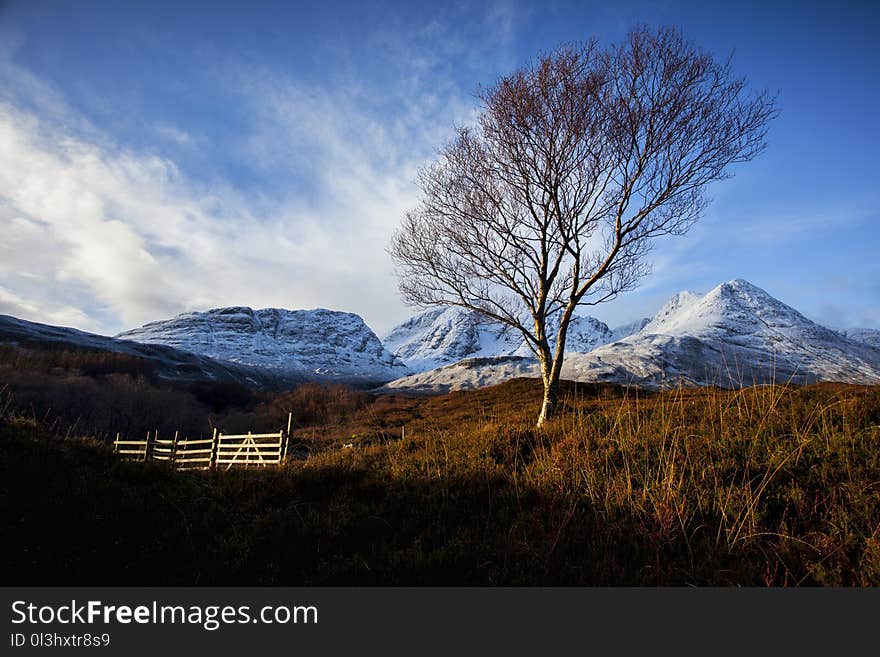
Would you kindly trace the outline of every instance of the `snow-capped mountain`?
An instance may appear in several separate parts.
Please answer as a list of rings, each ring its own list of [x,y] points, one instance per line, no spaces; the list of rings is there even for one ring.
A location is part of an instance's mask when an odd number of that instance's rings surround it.
[[[663,328],[671,326],[677,321],[681,321],[685,314],[683,311],[697,303],[701,300],[702,296],[693,292],[687,291],[683,291],[673,295],[660,309],[655,315],[646,322],[639,330],[640,332],[651,333],[663,332]]]
[[[378,393],[391,393],[428,394],[443,393],[455,390],[469,390],[498,384],[510,379],[519,377],[540,378],[540,370],[538,362],[534,357],[510,356],[494,356],[488,357],[468,358],[430,370],[413,374],[387,383],[374,391]]]
[[[570,360],[569,369],[578,380],[627,380],[664,386],[681,382],[687,385],[715,384],[728,387],[773,381],[804,383],[822,380],[868,383],[880,383],[880,350],[845,337],[808,319],[797,311],[744,280],[738,279],[720,285],[702,297],[693,294],[678,295],[637,334]]]
[[[446,307],[427,310],[391,330],[383,339],[384,345],[396,356],[402,359],[412,371],[421,372],[455,363],[463,359],[481,359],[512,356],[529,358],[533,356],[522,335],[511,327],[486,318],[473,311],[457,307]],[[643,322],[632,323],[612,331],[604,322],[589,316],[575,316],[570,323],[566,343],[566,351],[587,352],[614,339],[617,334],[621,337],[641,328]],[[557,313],[548,322],[551,332],[555,335],[560,317]]]
[[[613,330],[608,327],[604,322],[589,316],[574,316],[570,322],[565,345],[567,352],[577,352],[582,353],[587,352],[601,345],[612,341],[616,331],[623,332],[626,327],[619,327]],[[549,329],[555,337],[558,330],[560,315],[554,315],[548,323]],[[551,346],[556,346],[553,340]]]
[[[368,385],[385,384],[383,391],[437,392],[490,385],[515,376],[539,377],[539,366],[519,333],[461,308],[441,308],[425,312],[390,331],[384,346],[358,315],[327,310],[293,310],[232,307],[180,315],[172,319],[151,323],[113,338],[0,316],[0,342],[16,344],[62,344],[77,348],[120,352],[140,356],[155,363],[157,376],[180,381],[233,381],[253,386],[275,388],[311,380],[328,380]],[[705,295],[685,291],[672,297],[654,316],[612,330],[594,317],[575,317],[570,328],[562,378],[583,381],[601,381],[657,387],[712,384],[729,387],[773,381],[803,383],[823,380],[880,385],[880,331],[873,329],[833,330],[819,325],[745,280],[737,279],[720,285]]]
[[[641,319],[618,326],[611,330],[611,339],[607,342],[613,342],[634,334],[642,330],[651,320],[651,318],[641,318]]]
[[[388,350],[405,362],[410,369],[417,372],[429,370],[467,358],[515,354],[522,345],[522,336],[514,333],[514,329],[486,319],[475,312],[456,307],[432,308],[393,328],[383,339],[383,343]]]
[[[272,377],[263,376],[249,369],[217,362],[212,359],[163,345],[147,345],[86,332],[72,328],[55,326],[28,321],[9,316],[0,315],[0,343],[28,347],[32,346],[119,353],[144,359],[155,365],[154,375],[164,380],[184,383],[208,381],[222,383],[232,382],[250,386],[275,387],[279,382]]]
[[[356,383],[382,383],[410,373],[404,363],[385,349],[379,339],[358,315],[324,309],[306,310],[290,310],[271,308],[256,310],[246,307],[229,307],[182,314],[171,319],[149,323],[142,327],[119,334],[117,338],[148,344],[162,344],[217,360],[256,369],[290,379],[332,380]]]
[[[856,328],[851,328],[838,331],[843,336],[853,341],[863,343],[880,349],[880,329]]]
[[[678,385],[717,385],[729,387],[774,381],[804,383],[822,380],[861,383],[880,383],[880,349],[854,340],[813,322],[759,288],[740,278],[718,286],[704,296],[685,291],[674,296],[638,332],[585,353],[568,350],[562,373],[563,378],[581,381],[601,381],[662,387]],[[389,383],[387,389],[408,389],[422,392],[474,387],[500,382],[509,376],[538,376],[538,369],[535,360],[516,362],[516,368],[502,358],[493,363],[485,361],[466,361]]]

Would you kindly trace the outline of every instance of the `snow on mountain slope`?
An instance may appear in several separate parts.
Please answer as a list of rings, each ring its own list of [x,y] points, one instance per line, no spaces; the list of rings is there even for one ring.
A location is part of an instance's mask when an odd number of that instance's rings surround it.
[[[853,341],[869,345],[880,349],[880,329],[856,328],[851,328],[838,331],[843,336]]]
[[[182,314],[171,319],[149,323],[142,327],[119,334],[117,338],[149,344],[161,344],[209,357],[219,361],[233,363],[286,377],[320,380],[328,379],[356,383],[382,383],[410,373],[406,366],[388,351],[358,315],[324,309],[306,310],[288,310],[271,308],[256,310],[246,307],[231,307]]]
[[[444,307],[431,309],[419,314],[391,330],[383,339],[383,343],[388,350],[405,362],[410,369],[417,372],[429,370],[467,358],[514,354],[522,345],[522,335],[514,335],[514,330],[487,319],[474,312],[458,307]]]
[[[443,393],[453,390],[469,390],[498,384],[511,378],[524,377],[536,378],[540,376],[538,361],[534,357],[510,356],[491,356],[489,357],[469,358],[431,370],[417,373],[392,381],[373,391],[379,393],[392,393],[405,392],[411,394],[430,394]]]
[[[804,383],[823,380],[859,383],[880,383],[880,350],[851,340],[806,318],[798,312],[747,281],[737,279],[718,286],[704,296],[677,295],[637,334],[582,355],[574,355],[569,361],[567,371],[576,380],[597,380],[638,383],[665,386],[681,383],[688,385],[714,384],[729,387],[774,381]]]
[[[620,340],[624,338],[639,332],[651,321],[651,318],[641,318],[641,319],[618,326],[612,329],[610,339],[607,341],[608,343]]]
[[[672,296],[660,309],[654,316],[641,327],[640,332],[649,333],[662,333],[684,320],[687,316],[686,310],[692,307],[702,299],[701,295],[688,291],[682,291]]]
[[[446,307],[427,310],[393,329],[384,337],[383,342],[388,349],[404,361],[411,370],[420,372],[455,363],[465,358],[472,359],[513,356],[529,358],[533,356],[523,337],[516,329],[486,318],[476,312],[456,307]],[[610,341],[614,334],[603,322],[591,317],[575,316],[570,324],[566,344],[567,350],[585,352]],[[559,314],[551,318],[549,329],[555,334],[558,328]]]
[[[253,371],[230,364],[223,364],[206,357],[182,351],[163,345],[147,345],[85,332],[76,329],[36,323],[9,316],[0,315],[0,343],[28,346],[62,346],[70,349],[121,353],[145,359],[155,364],[157,376],[170,381],[187,382],[205,381],[222,382],[232,382],[248,385],[274,387],[278,383],[274,378],[261,376]]]
[[[595,318],[587,316],[574,316],[570,323],[565,344],[566,352],[587,352],[612,340],[613,332],[605,323]],[[558,329],[560,315],[554,315],[550,323],[550,329],[555,336]]]
[[[822,380],[861,383],[880,383],[880,349],[853,340],[809,320],[795,310],[745,280],[737,279],[718,286],[704,296],[688,292],[678,293],[638,332],[585,353],[567,353],[562,378],[584,381],[603,381],[659,387],[712,384],[729,387],[774,381],[804,383]],[[389,383],[386,388],[428,391],[434,384],[440,391],[468,387],[484,378],[497,383],[505,369],[493,366],[485,377],[469,370],[485,368],[488,364],[463,362],[449,370],[422,373],[417,380],[407,378]],[[519,362],[517,370],[521,376],[537,375],[536,363]]]

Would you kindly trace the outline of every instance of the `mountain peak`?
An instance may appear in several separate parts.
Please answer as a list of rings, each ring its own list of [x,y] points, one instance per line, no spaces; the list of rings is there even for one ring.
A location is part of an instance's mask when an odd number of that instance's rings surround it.
[[[640,331],[644,333],[662,332],[670,323],[671,319],[677,317],[684,309],[692,307],[701,300],[703,296],[690,291],[682,291],[673,295],[643,327]]]
[[[563,378],[580,381],[600,381],[661,387],[683,384],[735,387],[773,381],[807,383],[821,380],[866,383],[880,383],[880,350],[870,343],[880,343],[873,331],[835,332],[808,319],[794,309],[747,280],[736,278],[717,286],[704,295],[686,291],[674,294],[649,321],[631,325],[633,330],[625,333],[593,331],[590,335],[602,337],[581,350],[569,343],[562,373]],[[496,353],[494,359],[464,360],[452,366],[403,378],[387,385],[388,389],[444,390],[494,384],[512,376],[538,376],[537,363],[534,359],[517,361],[514,368],[509,357],[522,354]]]
[[[319,308],[310,310],[292,310],[277,308],[252,309],[246,306],[231,306],[186,313],[170,319],[149,323],[142,327],[119,334],[118,338],[149,344],[162,344],[215,359],[265,370],[293,378],[314,377],[354,382],[387,381],[408,373],[406,366],[383,347],[378,338],[357,314]]]
[[[487,318],[478,312],[453,306],[428,309],[393,328],[383,339],[385,346],[415,371],[425,371],[455,363],[465,358],[525,357],[530,359],[533,355],[519,330]],[[591,316],[574,315],[567,331],[566,352],[586,353],[601,345],[626,336],[640,329],[647,320],[639,320],[612,330],[603,322]],[[559,312],[548,318],[548,332],[555,337],[561,316]]]
[[[721,284],[709,292],[706,296],[712,295],[714,293],[725,294],[749,298],[770,299],[777,303],[781,303],[771,295],[763,289],[744,279],[737,278]]]
[[[657,383],[682,380],[698,385],[712,383],[725,386],[789,380],[800,383],[820,380],[872,382],[880,380],[880,353],[866,342],[857,342],[810,320],[794,309],[748,281],[738,278],[717,286],[703,296],[686,293],[675,295],[640,332],[625,340],[625,344],[602,347],[580,359],[578,365],[586,379],[624,377]]]

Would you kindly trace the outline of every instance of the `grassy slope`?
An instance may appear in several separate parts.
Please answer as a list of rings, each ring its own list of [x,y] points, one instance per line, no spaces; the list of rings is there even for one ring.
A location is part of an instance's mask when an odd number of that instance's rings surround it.
[[[530,428],[539,395],[536,381],[516,380],[491,389],[432,398],[381,397],[333,428],[317,426],[301,432],[300,449],[312,455],[278,472],[175,474],[159,467],[120,463],[98,442],[55,438],[31,422],[7,421],[0,428],[0,492],[4,513],[0,537],[10,554],[3,576],[6,584],[421,584],[816,584],[863,585],[880,583],[880,389],[835,385],[800,388],[765,387],[736,392],[707,390],[666,393],[635,399],[612,387],[569,386],[562,416],[544,433]]]

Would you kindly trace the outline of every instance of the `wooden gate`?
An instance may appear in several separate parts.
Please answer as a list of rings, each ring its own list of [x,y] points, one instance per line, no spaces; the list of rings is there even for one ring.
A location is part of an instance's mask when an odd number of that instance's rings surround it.
[[[258,467],[277,464],[281,463],[285,455],[284,431],[276,433],[262,434],[254,434],[250,432],[246,434],[219,434],[216,447],[215,466],[225,466],[226,470],[236,467]]]
[[[287,432],[282,430],[276,433],[222,434],[215,429],[211,439],[180,440],[177,432],[172,439],[160,439],[157,432],[148,432],[145,440],[123,440],[118,433],[113,444],[115,452],[126,460],[167,462],[177,469],[208,469],[221,467],[225,469],[262,467],[281,464],[286,459],[290,422],[289,418]]]

